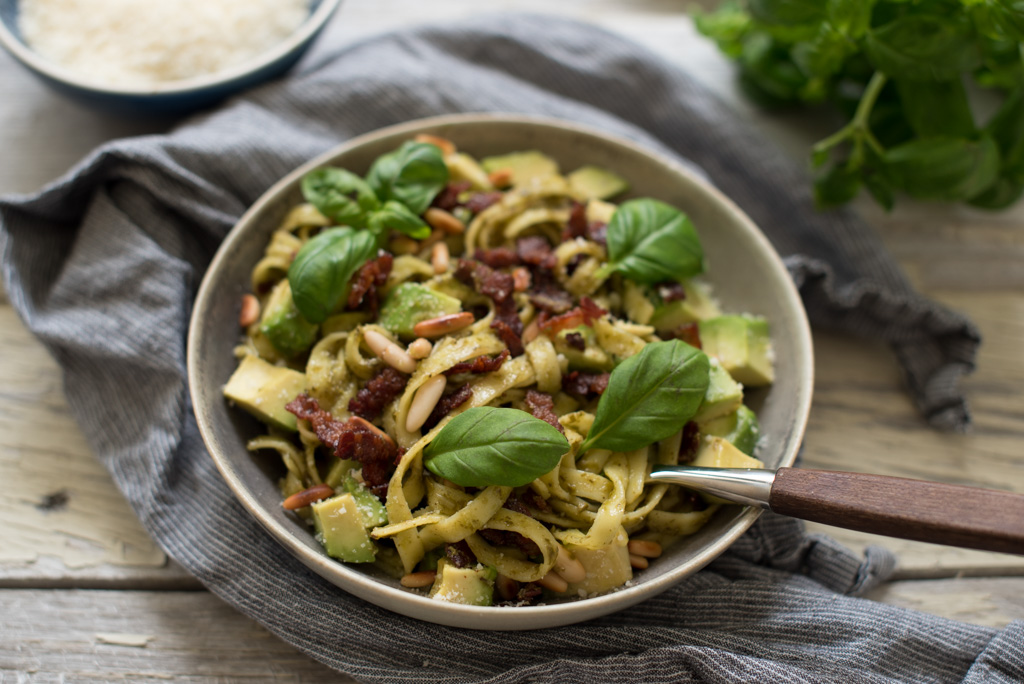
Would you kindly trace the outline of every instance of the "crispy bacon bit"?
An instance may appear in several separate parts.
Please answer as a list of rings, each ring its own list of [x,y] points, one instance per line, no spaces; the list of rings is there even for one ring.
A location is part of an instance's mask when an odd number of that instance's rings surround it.
[[[564,428],[558,420],[558,417],[554,410],[553,398],[549,394],[530,389],[525,396],[525,403],[530,414],[550,424],[564,434]]]
[[[480,262],[464,259],[460,259],[454,275],[459,280],[468,285],[473,285],[477,291],[492,299],[495,305],[494,318],[490,326],[507,346],[513,356],[518,356],[525,352],[521,337],[523,326],[516,309],[516,305],[513,298],[514,280],[511,275],[495,270]]]
[[[516,244],[516,253],[520,261],[531,266],[541,266],[549,269],[554,267],[555,263],[555,259],[552,247],[545,236],[536,235],[520,238]]]
[[[579,332],[573,332],[565,335],[565,341],[569,347],[580,351],[584,351],[586,347],[585,339]]]
[[[550,510],[546,501],[541,495],[531,489],[525,489],[522,493],[518,495],[526,504],[527,506],[540,511],[546,511]]]
[[[542,587],[536,583],[531,582],[522,585],[516,597],[519,605],[529,605],[536,601],[536,599],[540,597],[543,591]]]
[[[539,309],[550,314],[564,314],[573,308],[574,300],[571,294],[559,286],[551,271],[543,268],[539,268],[534,271],[533,285],[528,292],[529,299]]]
[[[450,212],[457,207],[462,205],[458,197],[463,193],[469,191],[472,187],[470,182],[466,181],[449,182],[444,189],[434,198],[432,205]]]
[[[577,327],[581,325],[591,326],[593,322],[609,312],[602,308],[587,297],[582,297],[579,306],[561,315],[546,319],[540,323],[542,332],[550,336],[554,335],[563,330]]]
[[[445,554],[447,561],[459,569],[477,564],[477,559],[465,540],[458,541],[460,542],[450,543],[445,545]]]
[[[567,241],[579,238],[584,238],[603,245],[607,242],[607,225],[602,222],[588,222],[586,216],[586,205],[574,202],[566,227],[562,235],[562,240]]]
[[[478,534],[484,539],[495,546],[503,546],[517,548],[523,552],[526,556],[539,556],[541,552],[537,544],[527,537],[517,532],[512,531],[489,529],[478,529]]]
[[[609,373],[591,373],[580,371],[574,371],[562,377],[562,384],[563,390],[576,397],[587,400],[601,396],[607,388],[610,377]]]
[[[461,373],[468,373],[479,374],[492,372],[498,370],[505,361],[509,358],[510,354],[509,350],[505,349],[493,358],[485,355],[480,356],[470,361],[461,362],[456,364],[444,371],[444,375],[449,376]]]
[[[465,204],[468,209],[475,214],[479,214],[486,209],[500,201],[504,195],[502,192],[485,192],[483,193],[476,193],[469,197]]]
[[[688,323],[680,326],[669,333],[667,337],[671,339],[679,339],[698,349],[702,349],[702,345],[700,337],[698,324],[694,323]]]
[[[678,463],[683,464],[689,463],[693,461],[699,449],[700,443],[699,425],[693,421],[689,421],[685,425],[682,431],[682,436],[678,458]]]
[[[474,255],[475,259],[484,263],[492,268],[502,268],[510,266],[518,265],[519,259],[515,251],[508,247],[499,247],[491,249],[485,249],[479,248],[475,250]]]
[[[372,488],[387,484],[394,469],[398,449],[393,442],[385,439],[376,431],[367,426],[357,419],[342,421],[336,419],[328,412],[320,408],[318,402],[307,394],[300,394],[293,401],[286,405],[286,409],[301,419],[309,421],[321,443],[332,450],[339,459],[353,459],[360,462],[364,481]]]
[[[686,293],[682,284],[678,282],[672,282],[668,283],[662,283],[657,286],[658,293],[665,303],[684,300],[686,299]]]
[[[496,314],[495,318],[492,322],[491,327],[502,341],[506,344],[511,354],[518,356],[524,353],[525,349],[521,338],[522,332],[522,324],[517,315],[515,315],[515,324],[509,323],[507,319],[499,319]]]
[[[377,316],[379,303],[377,289],[385,284],[390,273],[393,263],[393,256],[383,251],[378,257],[367,262],[359,269],[353,277],[347,303],[348,309],[355,309],[365,303],[372,316]]]
[[[385,366],[382,370],[372,377],[348,404],[348,411],[369,421],[376,420],[385,406],[401,394],[407,383],[408,376],[389,366]]]
[[[464,384],[449,394],[443,395],[439,400],[423,425],[424,432],[427,432],[437,425],[450,412],[464,403],[472,396],[472,386],[469,384]]]

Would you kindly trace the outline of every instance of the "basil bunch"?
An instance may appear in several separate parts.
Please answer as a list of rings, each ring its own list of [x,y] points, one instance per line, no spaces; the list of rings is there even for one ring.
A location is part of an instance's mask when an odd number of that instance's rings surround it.
[[[704,269],[703,249],[692,221],[675,207],[653,199],[646,198],[627,201],[617,208],[607,227],[607,245],[609,262],[598,272],[598,276],[605,276],[615,271],[632,280],[649,284],[686,279],[702,273]]]
[[[595,420],[587,438],[580,447],[579,454],[595,447],[625,452],[641,448],[677,433],[697,412],[708,388],[710,367],[708,357],[702,352],[678,340],[648,344],[637,354],[623,361],[611,372],[608,385],[598,404]],[[432,473],[463,486],[521,486],[550,471],[569,448],[566,439],[552,426],[520,410],[482,407],[471,409],[457,416],[444,427],[424,451],[425,465]]]
[[[824,3],[801,0],[748,0],[743,3],[724,3],[713,13],[696,17],[698,29],[739,62],[742,80],[748,92],[767,104],[829,103],[849,117],[849,124],[812,147],[812,162],[821,170],[815,182],[815,195],[820,205],[843,204],[865,187],[880,205],[891,209],[899,192],[918,198],[958,201],[993,209],[1009,206],[1024,193],[1024,14],[1024,4],[1018,0],[929,0],[923,3],[900,0],[830,0]],[[970,89],[992,91],[1002,103],[994,117],[984,124],[973,115],[966,95]]]

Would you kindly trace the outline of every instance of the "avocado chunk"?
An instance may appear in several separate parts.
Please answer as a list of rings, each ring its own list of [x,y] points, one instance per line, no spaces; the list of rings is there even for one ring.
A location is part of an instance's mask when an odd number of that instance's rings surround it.
[[[767,322],[764,318],[747,315],[728,315],[701,321],[699,325],[700,338],[705,352],[709,355],[717,358],[733,378],[747,386],[764,386],[772,383],[774,378],[771,344]]]
[[[364,525],[367,529],[387,525],[388,519],[386,509],[379,499],[363,484],[350,475],[344,479],[342,486],[343,490],[352,495]]]
[[[268,298],[260,324],[259,330],[270,342],[276,350],[286,357],[293,357],[309,349],[313,344],[317,336],[318,326],[306,320],[298,310],[292,298],[289,282],[286,278],[276,285]]]
[[[498,572],[492,567],[480,565],[473,567],[458,568],[441,558],[437,563],[437,573],[429,594],[431,599],[476,606],[493,606],[494,581]]]
[[[328,555],[343,561],[357,563],[374,561],[377,551],[376,546],[369,536],[358,506],[352,494],[345,493],[313,504],[311,508],[318,541],[323,545]]]
[[[633,577],[627,546],[614,543],[598,550],[570,544],[565,545],[568,551],[583,565],[587,572],[586,578],[580,582],[570,583],[566,593],[573,596],[598,594],[620,587]]]
[[[712,359],[710,366],[709,383],[702,403],[693,419],[698,423],[703,423],[734,412],[742,404],[743,396],[743,387],[733,379],[721,364]]]
[[[553,345],[557,353],[564,355],[568,361],[569,368],[575,370],[584,370],[604,372],[611,371],[615,365],[615,360],[598,345],[595,332],[590,326],[582,325],[575,328],[559,331],[552,340]],[[584,348],[580,349],[569,343],[568,336],[578,334],[583,338]]]
[[[417,283],[407,282],[400,285],[389,293],[380,311],[379,324],[386,329],[404,338],[415,338],[414,328],[417,323],[444,315],[458,313],[461,309],[462,305],[460,300]]]
[[[446,158],[445,161],[448,168],[450,182],[465,181],[470,183],[473,190],[482,191],[490,191],[494,189],[486,171],[482,168],[478,162],[468,155],[461,153],[456,154]]]
[[[537,180],[553,176],[558,176],[560,172],[557,162],[550,157],[536,150],[529,150],[498,156],[487,157],[481,160],[481,166],[489,173],[502,169],[510,169],[512,176],[512,186],[530,185]]]
[[[753,455],[760,436],[759,423],[755,413],[745,405],[740,405],[736,412],[719,417],[702,425],[701,430],[704,434],[722,437],[731,443],[738,449],[748,455]]]
[[[665,303],[655,308],[649,322],[658,332],[671,332],[683,325],[694,323],[710,318],[717,317],[722,313],[706,286],[692,281],[682,282],[685,295],[683,299]]]
[[[620,176],[600,167],[588,165],[584,166],[569,174],[567,178],[571,189],[584,199],[591,199],[604,200],[626,191],[629,187],[628,183]]]
[[[306,374],[287,368],[275,366],[254,355],[246,355],[223,389],[224,396],[244,409],[263,422],[286,430],[295,431],[297,427],[296,416],[286,410],[285,406],[306,388]]]

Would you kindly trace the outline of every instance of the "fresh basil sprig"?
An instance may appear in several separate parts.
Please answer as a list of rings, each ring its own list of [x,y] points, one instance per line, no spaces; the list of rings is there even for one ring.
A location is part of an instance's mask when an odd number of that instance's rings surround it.
[[[611,372],[608,385],[598,404],[595,419],[586,439],[579,448],[580,453],[593,448],[626,451],[638,449],[675,434],[695,415],[707,391],[710,368],[708,357],[702,352],[678,339],[648,344],[639,353],[624,360]]]
[[[432,230],[423,220],[403,204],[393,200],[389,200],[378,210],[372,213],[369,217],[368,228],[382,237],[387,237],[387,231],[393,229],[403,233],[416,240],[423,240],[430,236]]]
[[[568,441],[556,428],[524,411],[509,408],[477,407],[468,410],[453,418],[424,449],[424,464],[432,473],[462,486],[481,487],[494,485],[514,487],[525,485],[554,468],[569,449]]]
[[[380,157],[375,161],[367,175],[367,181],[381,201],[395,200],[402,203],[415,215],[421,215],[430,205],[434,198],[447,184],[449,176],[447,166],[439,148],[432,144],[407,141],[398,150]]]
[[[693,224],[687,216],[672,206],[657,200],[646,198],[627,201],[618,207],[607,226],[607,243],[609,262],[597,274],[605,276],[616,270],[633,281],[651,284],[668,281],[681,280],[700,274],[704,269],[704,256],[702,247]]]
[[[346,170],[332,167],[325,167],[306,174],[302,179],[301,188],[304,198],[325,216],[341,225],[357,228],[366,227],[369,214],[380,208],[381,203],[368,183],[358,176]]]
[[[347,296],[351,279],[358,269],[378,253],[378,239],[374,232],[343,227],[326,230],[305,243],[290,266],[288,276],[294,302],[300,313],[310,322],[319,323],[326,319]]]

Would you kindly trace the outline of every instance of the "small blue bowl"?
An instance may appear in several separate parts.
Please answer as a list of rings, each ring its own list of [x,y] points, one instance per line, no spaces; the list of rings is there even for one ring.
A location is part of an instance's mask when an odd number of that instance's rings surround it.
[[[216,73],[144,87],[114,87],[89,80],[39,56],[22,40],[17,21],[19,0],[0,0],[0,44],[29,70],[55,89],[88,104],[104,109],[124,112],[152,114],[193,110],[210,105],[233,94],[281,75],[293,66],[308,49],[341,4],[341,0],[312,0],[309,18],[287,39],[255,58]]]

